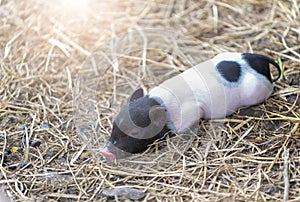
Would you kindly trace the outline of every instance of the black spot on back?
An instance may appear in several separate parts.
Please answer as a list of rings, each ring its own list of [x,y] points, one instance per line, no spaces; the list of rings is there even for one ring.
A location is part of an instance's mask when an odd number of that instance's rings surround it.
[[[227,81],[232,82],[237,82],[239,79],[241,75],[241,69],[240,65],[236,62],[230,61],[222,61],[217,64],[217,67],[216,67],[219,72]]]
[[[260,74],[264,76],[271,82],[272,82],[271,74],[270,73],[269,64],[272,63],[273,65],[273,60],[265,56],[257,54],[244,53],[243,52],[242,57],[250,66],[253,69]],[[276,64],[275,61],[274,63]]]

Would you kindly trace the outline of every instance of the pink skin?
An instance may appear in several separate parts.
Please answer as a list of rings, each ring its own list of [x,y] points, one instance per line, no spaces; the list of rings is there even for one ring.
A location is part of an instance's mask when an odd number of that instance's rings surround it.
[[[116,159],[116,155],[110,152],[107,148],[106,146],[105,149],[104,147],[101,151],[100,149],[100,154],[105,158],[111,161]]]

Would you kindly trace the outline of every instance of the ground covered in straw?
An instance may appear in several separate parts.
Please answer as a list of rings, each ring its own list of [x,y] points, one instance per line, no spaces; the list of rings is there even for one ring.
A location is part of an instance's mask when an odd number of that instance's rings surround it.
[[[248,0],[244,1],[214,0],[195,1],[191,0],[124,1],[70,0],[62,1],[4,0],[0,2],[0,106],[0,186],[12,201],[97,201],[133,199],[147,201],[300,201],[300,196],[300,107],[299,95],[300,65],[300,3],[296,0]],[[139,86],[149,89],[165,79],[199,62],[206,60],[223,51],[254,52],[270,56],[283,65],[284,72],[280,80],[276,82],[273,95],[264,103],[240,110],[226,119],[210,121],[202,121],[189,132],[156,143],[144,154],[113,162],[108,162],[101,158],[97,152],[109,136],[113,118],[130,93]],[[119,188],[127,187],[131,195],[107,198],[108,192]]]

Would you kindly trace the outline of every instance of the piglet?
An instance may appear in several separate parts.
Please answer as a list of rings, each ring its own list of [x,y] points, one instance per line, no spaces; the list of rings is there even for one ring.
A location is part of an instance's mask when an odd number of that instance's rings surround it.
[[[281,70],[278,64],[273,60],[263,55],[247,53],[235,53],[228,52],[219,54],[210,60],[206,61],[191,68],[178,75],[167,80],[151,90],[146,96],[141,89],[137,89],[130,97],[127,104],[122,108],[115,118],[111,135],[105,146],[101,149],[100,153],[107,159],[111,160],[124,157],[132,153],[139,153],[144,151],[156,140],[164,137],[166,133],[171,132],[179,133],[184,131],[201,119],[207,119],[222,118],[233,113],[240,107],[254,105],[262,102],[270,96],[273,90],[272,82],[277,81],[281,74]],[[279,73],[277,78],[273,80],[270,73],[269,64],[275,65]]]

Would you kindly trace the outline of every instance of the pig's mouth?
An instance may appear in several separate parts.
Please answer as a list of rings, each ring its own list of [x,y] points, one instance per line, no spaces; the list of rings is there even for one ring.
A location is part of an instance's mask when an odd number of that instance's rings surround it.
[[[110,142],[108,141],[104,147],[100,150],[100,154],[106,159],[112,161],[116,159],[124,158],[130,155],[131,153],[126,152],[118,148]]]

